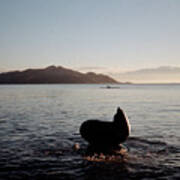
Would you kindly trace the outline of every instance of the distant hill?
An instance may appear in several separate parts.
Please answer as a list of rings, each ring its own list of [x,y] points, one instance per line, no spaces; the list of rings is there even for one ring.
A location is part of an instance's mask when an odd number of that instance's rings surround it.
[[[58,67],[54,66],[49,66],[49,67],[42,69],[29,69],[22,71],[14,71],[10,72],[0,73],[0,84],[40,84],[67,83],[89,83],[94,84],[113,83],[118,83],[117,81],[110,77],[106,75],[100,74],[96,74],[92,72],[86,73],[80,73],[80,72],[69,69],[59,66]]]
[[[110,76],[119,80],[128,81],[130,81],[136,83],[173,83],[180,83],[180,67],[162,66],[163,67],[153,68],[141,69],[136,71],[132,71],[124,73],[120,73],[112,74],[114,73],[109,74]]]

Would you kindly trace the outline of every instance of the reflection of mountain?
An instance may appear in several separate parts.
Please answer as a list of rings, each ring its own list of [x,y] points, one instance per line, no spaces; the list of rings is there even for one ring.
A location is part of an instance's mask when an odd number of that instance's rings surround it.
[[[151,69],[142,69],[140,70],[123,73],[114,74],[113,76],[111,73],[111,75],[119,80],[135,82],[139,83],[137,82],[158,83],[162,82],[167,83],[165,82],[171,83],[176,82],[180,82],[180,68],[178,67],[173,67],[165,66],[167,67],[162,67]]]
[[[86,73],[81,73],[77,71],[74,71],[70,69],[67,69],[63,67],[50,66],[44,69],[28,69],[24,71],[17,71],[2,73],[0,75],[0,83],[3,84],[17,84],[30,83],[28,84],[37,83],[85,83],[98,83],[96,84],[103,83],[116,83],[118,82],[108,76],[101,74],[96,74],[92,72]]]

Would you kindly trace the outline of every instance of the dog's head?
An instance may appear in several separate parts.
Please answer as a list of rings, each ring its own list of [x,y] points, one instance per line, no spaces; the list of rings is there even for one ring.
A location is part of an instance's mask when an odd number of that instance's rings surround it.
[[[126,112],[122,112],[124,111],[119,107],[118,106],[116,114],[114,116],[114,123],[118,126],[122,127],[123,129],[123,127],[126,128],[127,127],[130,132],[130,126],[128,118],[125,113]]]
[[[115,113],[114,118],[114,122],[119,122],[127,120],[126,119],[126,117],[123,111],[119,106],[117,109],[116,115]]]

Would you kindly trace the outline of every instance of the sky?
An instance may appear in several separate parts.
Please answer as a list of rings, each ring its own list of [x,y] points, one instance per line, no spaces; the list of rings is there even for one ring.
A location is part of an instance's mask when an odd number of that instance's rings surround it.
[[[161,66],[180,66],[180,0],[84,0],[0,0],[0,71],[20,69],[45,67],[51,65],[60,65],[71,68],[82,69],[99,69],[108,68],[114,71],[123,72],[127,70],[131,70],[145,68],[153,68]]]

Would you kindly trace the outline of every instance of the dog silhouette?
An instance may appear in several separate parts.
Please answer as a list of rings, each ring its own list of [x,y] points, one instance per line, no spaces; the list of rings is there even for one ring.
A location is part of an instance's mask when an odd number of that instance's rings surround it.
[[[119,145],[121,143],[125,142],[128,137],[130,133],[130,125],[128,119],[123,111],[123,110],[118,107],[117,110],[116,114],[114,115],[114,119],[112,122],[108,122],[97,120],[88,120],[82,123],[82,124],[80,127],[80,133],[81,135],[90,145],[98,147],[115,147]]]

